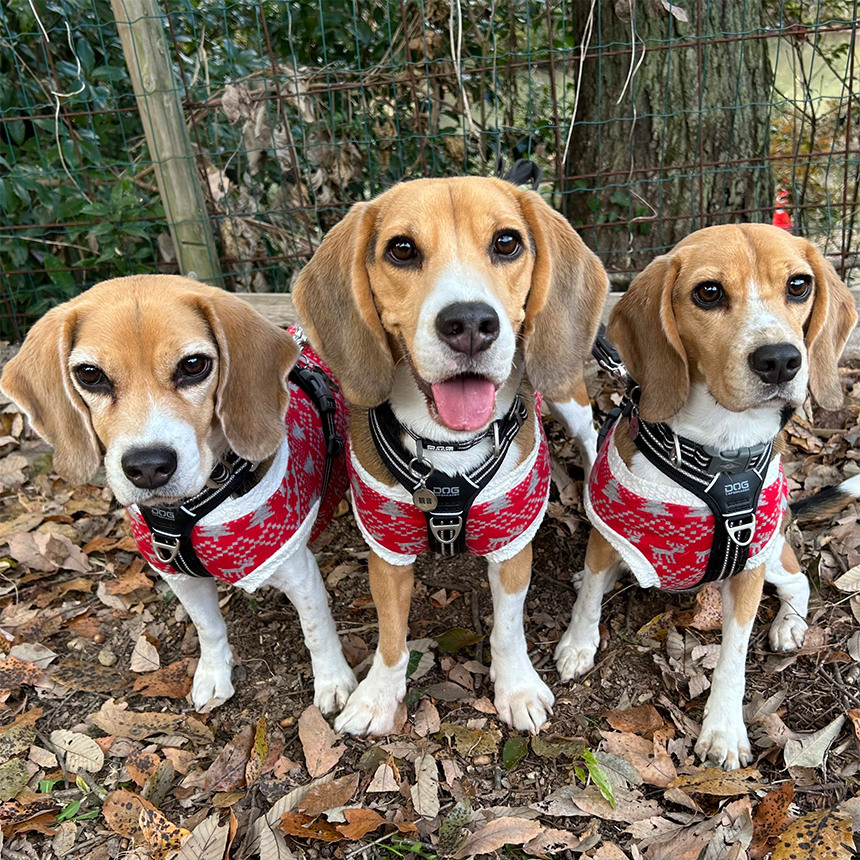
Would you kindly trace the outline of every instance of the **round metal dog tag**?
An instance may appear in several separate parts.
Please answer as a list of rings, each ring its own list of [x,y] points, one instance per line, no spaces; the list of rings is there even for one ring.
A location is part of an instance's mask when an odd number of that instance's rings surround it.
[[[419,487],[413,494],[413,502],[418,509],[424,512],[429,512],[435,510],[438,504],[438,499],[433,491],[425,487]]]

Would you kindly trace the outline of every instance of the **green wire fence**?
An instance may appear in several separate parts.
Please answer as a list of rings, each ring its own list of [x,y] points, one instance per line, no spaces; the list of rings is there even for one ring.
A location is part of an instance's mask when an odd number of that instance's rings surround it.
[[[19,339],[37,316],[100,279],[138,272],[189,272],[237,291],[288,291],[293,277],[348,206],[403,180],[427,176],[494,174],[498,159],[530,158],[544,171],[541,192],[572,222],[601,257],[617,287],[688,232],[711,223],[780,220],[820,245],[844,277],[851,277],[858,255],[860,163],[858,0],[559,0],[555,2],[442,0],[5,0],[0,9],[0,337]]]

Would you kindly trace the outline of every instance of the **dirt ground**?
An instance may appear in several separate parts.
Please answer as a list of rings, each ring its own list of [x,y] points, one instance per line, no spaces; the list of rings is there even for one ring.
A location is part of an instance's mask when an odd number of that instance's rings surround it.
[[[420,558],[410,624],[413,671],[398,733],[382,739],[334,738],[313,707],[310,665],[293,608],[282,594],[267,589],[252,595],[224,587],[222,597],[237,665],[234,698],[211,713],[195,716],[188,697],[197,641],[184,610],[134,553],[124,518],[102,486],[70,488],[52,474],[48,447],[27,434],[15,409],[7,405],[0,415],[0,629],[0,765],[0,816],[4,860],[131,857],[236,858],[462,857],[478,855],[589,857],[596,860],[851,857],[860,765],[860,551],[857,505],[829,521],[793,529],[792,537],[812,584],[809,632],[801,653],[774,655],[766,632],[779,604],[769,593],[759,609],[748,660],[747,719],[757,758],[754,766],[731,775],[701,767],[692,754],[719,641],[718,591],[663,595],[622,581],[605,601],[597,667],[579,683],[560,684],[551,658],[575,599],[571,578],[581,568],[588,531],[580,502],[582,473],[570,442],[548,422],[554,465],[550,511],[535,542],[534,570],[525,623],[533,661],[557,697],[553,718],[536,741],[512,731],[495,719],[488,673],[492,611],[484,563],[472,558]],[[860,369],[843,369],[849,397],[843,411],[796,418],[790,426],[786,469],[795,496],[859,473]],[[376,641],[375,614],[367,586],[365,546],[346,508],[315,546],[348,660],[363,672]],[[594,387],[599,412],[609,409],[618,391],[602,379]]]

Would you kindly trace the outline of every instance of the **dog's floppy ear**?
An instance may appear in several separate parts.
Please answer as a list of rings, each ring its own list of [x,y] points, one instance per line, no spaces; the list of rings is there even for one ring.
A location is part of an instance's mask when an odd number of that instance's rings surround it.
[[[252,461],[260,461],[274,454],[285,435],[285,416],[289,400],[287,376],[298,356],[298,350],[291,336],[264,318],[247,303],[235,295],[216,289],[208,289],[198,297],[199,306],[214,334],[220,355],[220,373],[216,398],[216,414],[228,442],[235,454]]]
[[[526,369],[532,386],[550,400],[565,402],[573,398],[573,389],[583,380],[583,366],[591,351],[608,289],[608,278],[596,255],[588,248],[566,220],[552,209],[537,193],[522,190],[519,194],[519,203],[529,227],[535,254],[535,262],[523,328]]]
[[[330,230],[308,264],[302,270],[293,289],[293,298],[301,320],[311,342],[337,377],[347,399],[360,406],[375,407],[388,398],[394,380],[394,362],[371,290],[367,267],[374,252],[373,246],[376,211],[374,203],[359,203],[354,205],[343,219]]]
[[[16,356],[7,363],[0,381],[0,387],[27,415],[34,430],[54,447],[53,462],[58,474],[71,483],[80,484],[89,480],[97,470],[101,459],[99,444],[85,403],[73,386],[68,365],[74,338],[76,311],[65,304],[51,310],[33,326]]]
[[[857,313],[853,297],[847,287],[839,278],[832,264],[811,243],[807,242],[807,258],[813,268],[815,284],[815,294],[813,308],[807,324],[805,339],[809,357],[809,385],[813,395],[819,404],[826,409],[839,409],[843,403],[843,393],[838,373],[837,363],[851,331],[857,323]]]
[[[664,421],[676,414],[686,401],[689,393],[689,374],[687,358],[677,330],[672,303],[672,295],[679,267],[678,262],[666,255],[653,260],[644,271],[634,278],[628,290],[612,311],[606,335],[617,348],[631,376],[641,386],[640,414],[645,421]]]

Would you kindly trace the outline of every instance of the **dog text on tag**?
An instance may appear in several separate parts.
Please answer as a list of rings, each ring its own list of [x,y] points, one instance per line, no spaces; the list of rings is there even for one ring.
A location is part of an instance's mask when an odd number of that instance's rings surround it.
[[[418,509],[424,512],[429,512],[436,509],[438,502],[437,497],[433,491],[425,487],[419,487],[413,494],[413,502]]]

